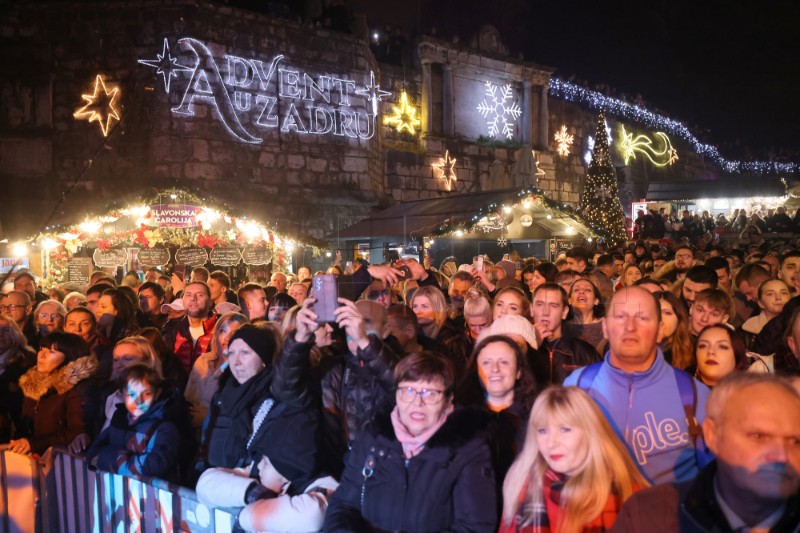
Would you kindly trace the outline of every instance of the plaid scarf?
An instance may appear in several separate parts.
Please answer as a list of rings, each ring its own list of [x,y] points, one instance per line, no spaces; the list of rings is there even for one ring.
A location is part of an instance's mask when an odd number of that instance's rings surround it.
[[[548,509],[557,511],[559,505],[561,492],[567,477],[548,468],[544,475],[542,492],[536,500],[527,501],[527,484],[520,497],[520,508],[515,520],[515,531],[519,533],[549,533],[553,530],[548,513]]]

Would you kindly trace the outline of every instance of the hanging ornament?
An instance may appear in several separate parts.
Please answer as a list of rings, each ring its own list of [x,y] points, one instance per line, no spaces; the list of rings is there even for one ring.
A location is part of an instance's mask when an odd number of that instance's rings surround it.
[[[505,237],[501,236],[502,237],[498,238],[497,243],[499,247],[504,248],[507,246],[507,240]]]
[[[525,214],[520,217],[520,225],[526,228],[530,227],[533,223],[533,219],[531,215]]]

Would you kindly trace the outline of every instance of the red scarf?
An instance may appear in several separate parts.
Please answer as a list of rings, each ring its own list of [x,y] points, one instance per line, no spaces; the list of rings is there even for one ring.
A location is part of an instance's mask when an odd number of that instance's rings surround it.
[[[555,530],[555,524],[559,524],[560,514],[563,510],[560,504],[560,500],[566,477],[549,469],[544,474],[542,498],[539,502],[528,501],[527,494],[528,484],[527,480],[519,497],[519,510],[512,523],[504,522],[499,529],[498,533],[549,533]],[[582,533],[601,533],[607,530],[614,524],[623,504],[621,497],[611,493],[601,513],[582,528]]]

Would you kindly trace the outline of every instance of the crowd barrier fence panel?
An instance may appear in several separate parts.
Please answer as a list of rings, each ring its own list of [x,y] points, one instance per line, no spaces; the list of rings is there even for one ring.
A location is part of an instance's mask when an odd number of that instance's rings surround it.
[[[145,533],[156,532],[229,533],[233,527],[235,515],[231,510],[210,508],[199,502],[195,491],[155,478],[137,479],[91,470],[83,459],[62,449],[54,449],[49,471],[44,462],[8,451],[0,446],[0,533],[48,533],[52,532],[73,533]]]

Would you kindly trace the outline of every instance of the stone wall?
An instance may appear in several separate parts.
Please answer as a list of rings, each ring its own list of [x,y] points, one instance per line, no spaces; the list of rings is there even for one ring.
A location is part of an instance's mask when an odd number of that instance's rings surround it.
[[[525,144],[534,148],[543,174],[537,182],[550,198],[576,205],[585,176],[587,136],[594,133],[596,113],[546,95],[547,80],[554,69],[506,57],[491,31],[481,35],[482,50],[422,37],[415,64],[404,68],[377,64],[364,37],[331,32],[214,3],[189,0],[150,0],[135,2],[21,4],[11,7],[0,19],[4,60],[0,67],[0,174],[5,194],[0,200],[0,232],[16,237],[36,232],[66,193],[53,222],[74,222],[116,200],[133,199],[155,188],[177,185],[220,199],[238,211],[279,225],[285,232],[301,231],[319,237],[328,236],[394,202],[515,185],[509,176]],[[679,140],[672,139],[680,158],[676,165],[660,169],[640,159],[625,167],[617,153],[623,208],[646,194],[648,181],[710,178],[717,172]],[[485,121],[476,110],[486,82],[509,86],[522,111],[510,139],[484,137]],[[99,74],[120,90],[121,122],[104,139],[97,124],[72,117]],[[398,132],[382,124],[405,89],[421,121],[421,133]],[[179,66],[203,65],[204,79],[187,70],[177,71],[169,90],[155,68],[165,37]],[[457,182],[449,192],[432,166],[447,150],[456,160]],[[564,123],[575,137],[571,155],[557,156],[553,135]],[[366,117],[373,109],[371,71],[381,89],[394,93],[378,102],[379,115],[371,135]],[[618,136],[619,123],[609,116],[612,135]],[[219,80],[202,46],[218,65]],[[226,88],[230,104],[214,88]],[[198,40],[194,43],[177,43],[182,36]],[[266,105],[274,105],[275,124]],[[651,134],[636,125],[628,130]],[[331,119],[330,132],[322,133]]]
[[[3,203],[3,230],[19,235],[37,230],[63,193],[75,184],[55,220],[69,222],[91,210],[101,210],[111,201],[147,194],[151,188],[175,184],[218,198],[243,211],[292,231],[300,229],[320,238],[335,230],[337,217],[362,218],[385,199],[380,137],[370,133],[363,118],[370,109],[367,99],[353,92],[369,83],[372,70],[380,81],[379,68],[365,42],[350,35],[335,33],[220,5],[179,0],[142,2],[73,3],[18,5],[1,17],[0,34],[5,39],[0,96],[3,110],[0,116],[0,174],[6,193]],[[192,37],[207,46],[219,67],[220,78],[243,86],[242,80],[230,80],[230,56],[261,61],[263,79],[272,59],[279,53],[285,57],[263,87],[250,71],[238,77],[252,77],[250,87],[237,87],[237,111],[243,127],[263,140],[258,143],[241,142],[222,121],[221,103],[214,104],[200,92],[214,89],[213,70],[205,59],[176,44],[181,37]],[[345,96],[330,82],[327,107],[337,113],[339,134],[300,135],[294,119],[287,124],[282,118],[291,114],[289,106],[297,103],[298,115],[309,120],[310,106],[325,107],[325,97],[312,92],[312,101],[292,95],[303,90],[303,79],[283,78],[280,69],[307,73],[316,83],[321,75],[353,81],[352,87],[343,82]],[[97,74],[120,89],[121,122],[104,140],[97,123],[73,119],[73,114],[82,104],[81,95],[91,93]],[[188,71],[177,71],[168,94],[162,76],[138,59],[156,60],[166,38],[177,63],[191,66],[193,61],[203,64],[206,79],[191,78]],[[275,113],[281,118],[276,128],[259,127],[264,105],[255,104],[264,95],[275,97]],[[193,105],[182,106],[188,84],[197,83]],[[363,138],[359,138],[351,113],[360,113]],[[170,109],[188,106],[195,116],[181,116]]]

